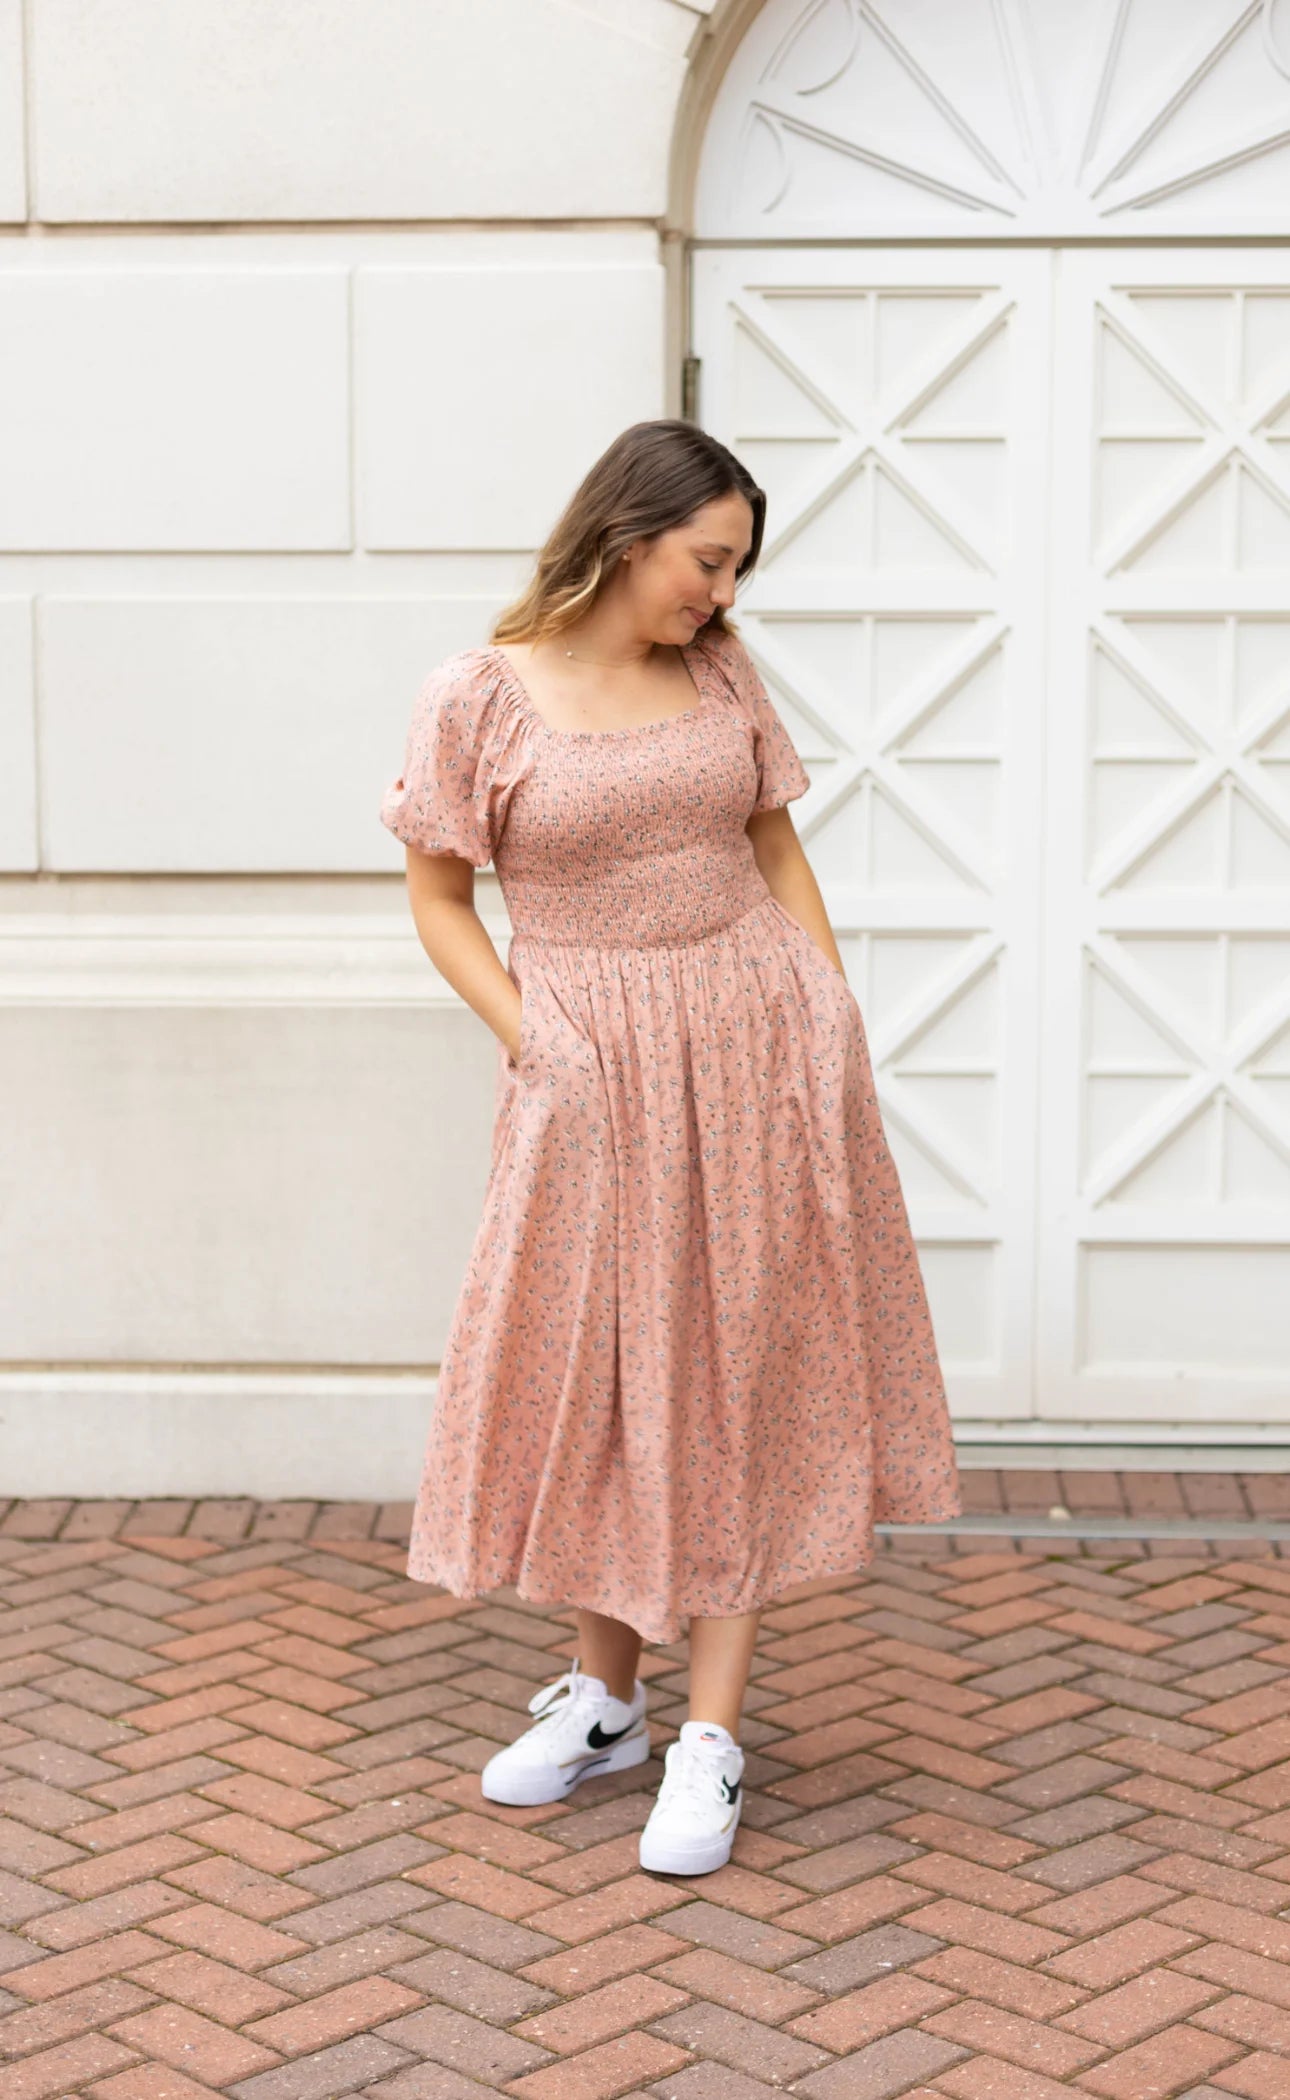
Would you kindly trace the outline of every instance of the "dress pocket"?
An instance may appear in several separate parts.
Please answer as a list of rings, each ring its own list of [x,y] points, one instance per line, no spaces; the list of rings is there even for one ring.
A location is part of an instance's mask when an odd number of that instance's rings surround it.
[[[519,988],[521,992],[518,1056],[513,1058],[509,1052],[505,1052],[506,1070],[520,1077],[527,1073],[533,1052],[534,1003],[538,980],[535,976],[529,976]]]

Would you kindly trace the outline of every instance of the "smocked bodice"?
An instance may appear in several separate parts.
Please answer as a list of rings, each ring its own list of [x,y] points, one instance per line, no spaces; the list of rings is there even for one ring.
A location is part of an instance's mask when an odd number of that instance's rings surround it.
[[[739,638],[727,634],[683,649],[697,697],[686,712],[624,730],[556,731],[538,714],[504,652],[492,646],[460,651],[431,674],[415,708],[404,773],[388,792],[380,815],[391,831],[425,851],[452,851],[496,870],[515,937],[587,947],[675,945],[701,940],[750,910],[768,894],[745,825],[755,810],[779,805],[804,791],[810,781]]]

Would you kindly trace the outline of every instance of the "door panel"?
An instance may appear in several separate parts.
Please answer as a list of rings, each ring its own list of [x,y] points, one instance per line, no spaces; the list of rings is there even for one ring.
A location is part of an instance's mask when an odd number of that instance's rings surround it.
[[[1290,1420],[1290,250],[1167,249],[1069,252],[1055,258],[1057,289],[1046,835],[1038,1373],[1038,1411],[1062,1419],[1256,1427]]]
[[[810,792],[794,808],[866,1021],[883,1115],[912,1216],[956,1416],[1001,1419],[1032,1410],[1040,857],[1041,716],[1047,479],[1050,257],[1029,251],[748,248],[694,254],[693,349],[701,360],[699,420],[738,454],[769,493],[768,533],[757,573],[735,610],[743,634],[813,776]]]

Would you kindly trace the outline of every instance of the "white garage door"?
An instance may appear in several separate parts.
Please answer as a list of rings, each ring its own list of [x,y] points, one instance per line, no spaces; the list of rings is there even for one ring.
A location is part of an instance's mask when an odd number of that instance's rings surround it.
[[[886,1121],[908,1196],[958,1420],[1117,1425],[1117,1434],[1271,1435],[1290,1418],[1290,252],[1284,248],[815,245],[698,247],[691,293],[699,420],[745,459],[771,498],[766,546],[737,618],[813,776],[797,815],[864,1012]]]

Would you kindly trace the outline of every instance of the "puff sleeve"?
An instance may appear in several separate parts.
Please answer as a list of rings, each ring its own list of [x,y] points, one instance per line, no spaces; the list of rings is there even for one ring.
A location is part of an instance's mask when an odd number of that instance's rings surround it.
[[[775,707],[742,638],[728,632],[712,638],[721,664],[751,725],[757,777],[757,793],[751,814],[782,806],[807,792],[811,780]]]
[[[379,808],[380,821],[400,840],[426,854],[456,854],[481,869],[491,862],[494,846],[489,767],[486,750],[492,692],[470,652],[461,652],[432,669],[414,698],[402,772],[386,789]]]

